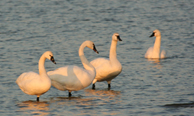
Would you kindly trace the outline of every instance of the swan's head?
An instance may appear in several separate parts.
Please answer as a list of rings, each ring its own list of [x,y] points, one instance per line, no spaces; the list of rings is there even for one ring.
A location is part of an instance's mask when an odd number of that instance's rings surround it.
[[[154,37],[161,36],[160,31],[156,29],[156,30],[153,31],[152,35],[149,36],[151,37],[156,36]]]
[[[114,33],[112,37],[112,40],[117,41],[122,41],[118,33]]]
[[[99,53],[96,48],[94,43],[93,42],[88,40],[88,41],[83,42],[86,43],[86,46],[91,49],[93,50],[98,54]]]
[[[55,59],[54,61],[53,53],[50,51],[46,51],[44,54],[45,57],[50,60],[55,64],[56,64]]]

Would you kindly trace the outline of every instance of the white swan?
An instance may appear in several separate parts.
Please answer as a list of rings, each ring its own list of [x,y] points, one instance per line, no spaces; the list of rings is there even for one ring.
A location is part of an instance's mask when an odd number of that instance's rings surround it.
[[[39,62],[39,74],[38,74],[34,72],[25,72],[20,75],[17,79],[16,82],[22,91],[27,94],[32,95],[36,95],[37,97],[37,101],[39,101],[40,94],[41,95],[45,93],[50,89],[51,85],[51,81],[46,72],[44,65],[46,58],[50,60],[54,63],[56,64],[54,60],[54,59],[53,55],[51,51],[48,51],[46,52],[40,57]]]
[[[149,58],[147,59],[151,58],[149,59],[156,58],[161,58],[162,59],[166,57],[166,51],[163,49],[161,49],[161,35],[160,31],[156,29],[156,30],[153,31],[152,35],[149,36],[151,37],[155,36],[156,37],[155,41],[154,46],[149,48],[146,53],[145,56],[145,58]]]
[[[51,79],[52,86],[53,86],[58,89],[62,91],[68,90],[69,92],[69,96],[70,98],[72,94],[70,93],[73,91],[78,91],[85,88],[86,87],[90,85],[95,77],[96,73],[95,69],[88,61],[84,55],[84,48],[87,47],[94,50],[97,54],[98,52],[95,47],[94,43],[91,41],[86,41],[84,42],[83,42],[79,49],[79,56],[84,67],[84,68],[79,67],[74,65],[70,65],[56,69],[57,70],[47,72],[47,73]]]
[[[95,89],[95,84],[96,82],[107,81],[108,85],[108,89],[110,89],[111,85],[109,84],[111,84],[111,80],[115,78],[116,76],[120,74],[122,70],[122,66],[120,62],[118,61],[116,51],[117,45],[117,41],[123,41],[120,38],[119,34],[118,33],[114,33],[112,37],[112,41],[110,49],[109,59],[103,58],[99,58],[92,60],[94,61],[89,62],[95,67],[96,71],[96,76],[94,80],[93,81],[93,85],[92,89]]]

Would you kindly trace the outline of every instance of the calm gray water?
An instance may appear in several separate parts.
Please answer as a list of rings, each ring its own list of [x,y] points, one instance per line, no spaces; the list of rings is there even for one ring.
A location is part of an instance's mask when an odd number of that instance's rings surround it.
[[[0,69],[0,115],[100,115],[121,115],[119,116],[136,115],[146,116],[155,115],[193,115],[194,111],[194,28],[194,0],[143,0],[139,1],[135,0],[44,0],[0,0]],[[112,81],[112,86],[111,90],[107,90],[107,83],[103,82],[96,84],[96,90],[92,90],[91,85],[85,89],[77,92],[72,92],[73,97],[68,99],[68,92],[60,91],[52,87],[49,91],[40,97],[40,102],[36,102],[36,96],[31,96],[23,93],[19,88],[15,81],[21,73],[28,71],[38,72],[38,61],[42,53],[49,50],[53,52],[57,64],[55,65],[51,62],[47,60],[45,66],[47,71],[55,69],[62,66],[74,64],[82,67],[81,61],[78,56],[78,49],[82,42],[86,40],[90,40],[94,42],[99,52],[99,55],[86,47],[85,54],[89,61],[99,57],[108,57],[112,34],[118,32],[123,41],[118,43],[117,55],[123,67],[122,73]],[[155,38],[148,38],[154,29],[160,29],[162,36],[162,44],[168,52],[167,58],[159,61],[150,61],[144,58],[144,54],[149,47],[153,45]]]

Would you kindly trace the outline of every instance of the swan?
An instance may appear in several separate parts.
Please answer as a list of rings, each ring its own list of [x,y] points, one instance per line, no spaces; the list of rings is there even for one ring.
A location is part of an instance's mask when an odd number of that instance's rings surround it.
[[[118,61],[116,52],[117,44],[118,41],[123,41],[120,38],[119,34],[118,33],[114,33],[112,37],[112,41],[110,49],[109,59],[103,58],[99,58],[92,60],[94,61],[89,62],[95,67],[96,71],[96,76],[94,80],[93,79],[93,84],[92,89],[95,89],[95,84],[96,82],[107,81],[108,85],[108,89],[110,89],[111,85],[109,84],[111,84],[111,80],[113,79],[120,74],[122,70],[122,66],[120,62]]]
[[[50,51],[45,51],[47,52],[43,53],[39,60],[39,74],[36,73],[31,71],[29,72],[25,72],[20,75],[17,79],[16,82],[21,90],[25,93],[31,95],[36,95],[37,97],[37,101],[39,101],[40,94],[41,95],[45,93],[50,89],[51,85],[51,81],[46,72],[44,65],[46,58],[50,60],[55,64],[56,64],[55,59],[54,61],[53,53]]]
[[[145,58],[149,58],[147,59],[152,58],[161,58],[162,59],[166,57],[166,51],[163,49],[161,49],[161,35],[160,31],[156,29],[156,30],[153,31],[152,35],[149,36],[151,37],[155,36],[156,37],[155,41],[154,46],[149,48],[146,53],[145,56]]]
[[[90,85],[95,77],[96,73],[95,69],[88,61],[84,55],[84,48],[87,47],[94,50],[97,54],[98,52],[94,44],[92,41],[86,41],[82,43],[79,49],[79,56],[83,65],[84,68],[79,67],[74,65],[69,65],[62,67],[59,68],[53,71],[50,71],[46,73],[50,76],[52,86],[53,86],[58,89],[62,91],[66,91],[66,89],[69,93],[69,97],[73,96],[72,95],[71,92],[74,91],[78,91],[87,87]]]

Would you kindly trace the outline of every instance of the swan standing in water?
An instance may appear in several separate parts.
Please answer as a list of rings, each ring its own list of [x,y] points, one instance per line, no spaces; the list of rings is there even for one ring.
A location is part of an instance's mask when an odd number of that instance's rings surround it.
[[[145,56],[145,58],[149,58],[147,59],[151,58],[149,59],[156,58],[161,58],[162,59],[166,57],[166,51],[162,49],[163,50],[159,50],[161,49],[161,35],[160,31],[156,29],[156,30],[153,31],[152,35],[149,36],[151,37],[155,36],[156,37],[155,41],[154,46],[149,48],[146,53]]]
[[[82,43],[79,49],[79,56],[84,67],[84,68],[79,67],[74,65],[70,65],[63,67],[57,69],[53,71],[50,71],[46,74],[48,74],[51,80],[52,86],[53,86],[58,89],[62,91],[68,90],[69,92],[69,96],[70,98],[72,94],[70,93],[73,91],[78,91],[87,87],[91,84],[94,78],[95,78],[96,72],[95,68],[90,64],[84,55],[84,48],[87,47],[94,50],[97,54],[98,52],[95,47],[94,43],[91,41],[86,41]]]
[[[16,82],[22,91],[27,94],[32,95],[36,95],[37,97],[37,101],[39,101],[40,94],[41,95],[45,93],[50,89],[51,85],[51,81],[46,72],[44,65],[46,58],[50,60],[54,63],[56,64],[54,59],[53,54],[51,51],[48,51],[46,52],[40,57],[39,62],[39,74],[38,74],[34,72],[25,72],[20,75],[17,79]]]
[[[96,82],[107,81],[108,85],[108,89],[110,89],[111,85],[109,84],[111,84],[111,80],[113,79],[120,74],[122,70],[122,66],[120,62],[118,61],[116,52],[117,44],[118,41],[123,41],[120,38],[119,34],[118,33],[114,33],[112,37],[112,41],[110,49],[109,59],[103,58],[99,58],[92,60],[94,61],[89,62],[95,67],[96,71],[96,76],[94,80],[93,79],[93,84],[92,89],[95,89],[95,84]]]

